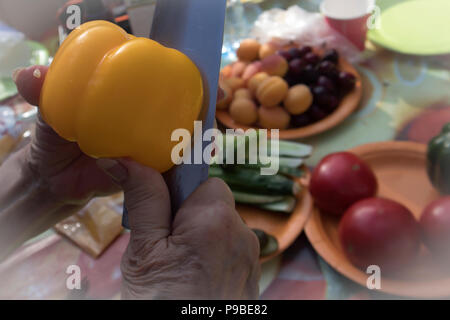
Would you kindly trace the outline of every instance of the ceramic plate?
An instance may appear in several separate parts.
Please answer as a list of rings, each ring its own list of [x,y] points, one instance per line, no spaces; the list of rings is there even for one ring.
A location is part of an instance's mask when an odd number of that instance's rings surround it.
[[[426,172],[426,145],[410,142],[397,142],[391,141],[363,145],[350,150],[371,166],[376,176],[379,184],[379,195],[399,202],[409,208],[418,220],[424,207],[432,201],[439,197],[439,193],[432,187]],[[406,268],[402,274],[394,277],[382,277],[380,290],[387,293],[403,296],[416,297],[450,297],[450,271],[437,263],[423,245],[416,261]],[[321,257],[336,270],[353,281],[365,286],[369,275],[351,264],[344,254],[338,239],[338,218],[321,213],[318,209],[314,208],[310,219],[305,227],[306,234],[312,245]]]
[[[380,28],[370,30],[368,34],[368,38],[375,43],[392,50],[407,54],[422,55],[434,55],[450,53],[450,20],[448,16],[450,11],[450,1],[446,0],[412,0],[399,2],[398,0],[385,0],[377,2],[381,7]]]
[[[342,100],[338,108],[334,112],[324,119],[322,120],[307,126],[299,128],[292,128],[279,131],[279,139],[297,139],[309,137],[321,133],[338,125],[356,110],[362,97],[362,88],[361,77],[355,68],[341,57],[339,65],[340,70],[349,72],[353,74],[357,77],[357,82],[354,90],[345,96]],[[216,115],[217,120],[227,127],[235,129],[240,128],[246,130],[250,128],[250,127],[237,123],[232,119],[227,111],[217,110]]]
[[[290,214],[267,211],[249,206],[237,204],[237,210],[249,227],[263,230],[277,239],[278,243],[278,250],[272,254],[261,258],[262,263],[275,257],[288,248],[301,233],[307,221],[311,214],[313,207],[313,203],[312,198],[306,188],[298,195],[298,200],[294,211]],[[303,186],[308,178],[303,180],[299,179],[299,181]]]

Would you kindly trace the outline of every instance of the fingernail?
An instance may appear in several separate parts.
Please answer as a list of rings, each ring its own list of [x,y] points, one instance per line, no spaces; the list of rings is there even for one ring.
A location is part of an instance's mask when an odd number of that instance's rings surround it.
[[[41,72],[37,67],[33,72],[33,76],[36,78],[40,78],[41,76]]]
[[[16,81],[18,76],[21,71],[25,69],[23,68],[17,68],[13,71],[12,76],[12,78],[15,83]]]
[[[103,170],[113,179],[117,182],[122,182],[127,179],[128,175],[128,171],[126,167],[125,167],[119,162],[115,160],[111,159],[98,159],[96,162],[99,167]]]

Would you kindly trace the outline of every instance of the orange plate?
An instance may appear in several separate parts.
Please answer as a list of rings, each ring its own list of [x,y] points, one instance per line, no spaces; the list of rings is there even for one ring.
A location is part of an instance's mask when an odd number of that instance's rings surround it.
[[[296,139],[309,137],[323,132],[336,126],[344,120],[358,108],[362,95],[362,86],[361,77],[355,68],[348,62],[341,58],[339,65],[340,70],[352,73],[356,76],[357,80],[354,90],[345,96],[342,100],[338,108],[334,112],[324,119],[320,121],[304,127],[298,128],[293,128],[279,131],[279,139]],[[250,127],[237,123],[232,119],[227,111],[221,110],[216,110],[216,116],[217,120],[227,127],[235,129],[240,128],[246,130],[252,127]]]
[[[277,256],[290,246],[301,233],[304,227],[306,222],[310,216],[313,208],[313,201],[305,185],[302,191],[298,196],[297,204],[294,210],[291,214],[273,212],[264,210],[249,206],[238,204],[236,206],[237,210],[247,225],[251,228],[260,229],[273,236],[278,240],[278,250],[270,255],[260,258],[261,263],[267,261]],[[303,186],[309,178],[309,171],[306,179],[300,179],[298,180]],[[308,170],[305,166],[304,170]]]
[[[363,145],[350,150],[371,166],[378,180],[379,186],[379,196],[389,198],[399,202],[409,208],[418,220],[424,207],[432,201],[438,198],[439,194],[432,186],[426,174],[426,145],[410,142],[397,142],[391,141]],[[418,259],[413,263],[400,275],[393,277],[382,277],[380,290],[392,294],[413,297],[450,297],[450,272],[445,270],[435,262],[428,251],[422,246]],[[340,273],[365,287],[369,275],[352,265],[343,252],[339,241],[337,232],[339,219],[319,212],[315,207],[313,213],[305,228],[306,234],[312,245],[322,258]]]

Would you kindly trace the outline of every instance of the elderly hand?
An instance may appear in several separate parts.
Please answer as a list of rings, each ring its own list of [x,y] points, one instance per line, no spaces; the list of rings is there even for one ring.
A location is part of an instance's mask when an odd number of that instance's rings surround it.
[[[13,217],[22,222],[15,225],[14,234],[20,234],[20,229],[30,225],[40,212],[48,215],[37,229],[42,230],[63,218],[60,212],[73,212],[74,208],[82,206],[95,195],[105,195],[123,189],[131,231],[130,243],[122,259],[123,288],[122,297],[130,299],[194,299],[252,299],[258,297],[259,263],[259,243],[256,236],[244,223],[234,208],[234,200],[230,190],[222,180],[210,179],[201,185],[185,202],[174,218],[171,214],[169,191],[160,173],[127,159],[104,159],[96,160],[82,153],[77,144],[61,139],[39,116],[33,141],[18,155],[20,162],[9,161],[7,165],[14,168],[3,172],[30,172],[32,176],[20,179],[4,190],[5,197],[21,188],[23,181],[32,181],[40,187],[28,191],[30,200],[16,203],[2,214],[8,221]],[[14,77],[20,93],[30,104],[38,105],[40,92],[47,71],[46,67],[35,66],[17,71]],[[48,210],[46,203],[50,201],[61,203],[56,210]],[[13,241],[19,243],[37,231],[33,230]],[[27,214],[31,207],[36,213],[31,216]],[[25,170],[15,164],[24,162]],[[40,207],[35,201],[44,201]],[[223,94],[219,89],[219,99]],[[5,230],[12,229],[5,225]]]
[[[111,194],[120,190],[103,171],[98,168],[94,159],[82,153],[77,144],[63,139],[38,116],[35,134],[25,153],[25,161],[37,182],[49,191],[49,196],[58,201],[68,204],[83,205],[94,196]],[[21,95],[32,105],[38,105],[41,90],[48,68],[43,66],[33,66],[28,68],[17,70],[13,77]]]
[[[222,180],[213,178],[206,181],[188,198],[173,219],[171,213],[169,192],[161,175],[154,170],[140,165],[130,160],[122,159],[118,160],[102,159],[97,162],[123,188],[131,232],[129,245],[123,257],[121,266],[123,279],[122,297],[129,299],[255,299],[259,296],[258,282],[260,273],[259,260],[259,243],[256,236],[244,223],[236,211],[232,192]]]

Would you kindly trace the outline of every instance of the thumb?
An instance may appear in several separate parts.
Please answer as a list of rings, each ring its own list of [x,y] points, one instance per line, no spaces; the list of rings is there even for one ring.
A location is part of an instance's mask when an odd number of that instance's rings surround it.
[[[46,74],[49,68],[45,66],[30,66],[32,67],[16,69],[13,74],[13,79],[21,96],[30,104],[36,106],[39,104],[40,95],[42,87]]]
[[[169,235],[171,231],[171,212],[169,191],[165,182],[161,174],[153,169],[139,164],[129,159],[97,159],[97,165],[109,175],[117,184],[121,186],[124,192],[124,202],[128,212],[129,225],[131,233],[130,244],[135,250],[139,250],[148,245],[152,245]]]

